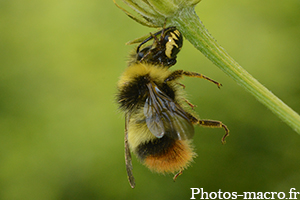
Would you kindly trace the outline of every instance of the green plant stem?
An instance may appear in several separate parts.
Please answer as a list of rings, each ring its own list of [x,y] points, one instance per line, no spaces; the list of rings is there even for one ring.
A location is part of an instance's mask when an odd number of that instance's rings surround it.
[[[178,29],[182,32],[186,39],[190,41],[194,46],[216,65],[239,84],[241,85],[274,113],[297,132],[300,135],[300,116],[277,97],[254,78],[245,70],[232,58],[228,54],[216,41],[209,33],[204,26],[196,14],[192,7],[188,7],[183,9],[179,14],[171,19],[172,23],[176,25]]]

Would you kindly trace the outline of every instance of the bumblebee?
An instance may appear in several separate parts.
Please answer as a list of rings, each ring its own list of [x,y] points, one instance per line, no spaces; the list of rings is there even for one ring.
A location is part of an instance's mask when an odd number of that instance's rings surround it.
[[[182,46],[182,37],[180,32],[174,27],[170,27],[153,34],[138,46],[136,53],[118,82],[118,86],[117,101],[121,110],[125,112],[125,156],[126,168],[129,182],[132,188],[136,187],[132,170],[131,151],[136,155],[138,159],[152,171],[160,173],[175,173],[174,180],[187,168],[196,156],[192,144],[192,138],[194,134],[194,125],[222,128],[226,131],[222,139],[223,144],[225,141],[225,137],[229,135],[229,130],[222,122],[213,120],[202,120],[197,118],[192,108],[195,107],[185,98],[183,85],[177,81],[184,76],[200,78],[210,81],[220,87],[221,84],[199,73],[180,70],[172,71],[168,68],[176,63],[176,56],[179,52]],[[152,39],[154,44],[142,48],[140,47]],[[159,38],[156,37],[161,34]]]

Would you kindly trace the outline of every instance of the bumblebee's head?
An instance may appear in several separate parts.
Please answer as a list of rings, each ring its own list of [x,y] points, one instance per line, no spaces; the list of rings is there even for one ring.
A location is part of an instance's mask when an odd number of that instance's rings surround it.
[[[176,58],[177,55],[181,49],[182,48],[183,40],[181,33],[175,28],[177,27],[169,27],[169,29],[166,29],[164,33],[161,34],[164,36],[162,42],[161,40],[162,46],[165,46],[165,54],[169,59]]]
[[[164,29],[154,34],[151,34],[151,36],[145,40],[138,46],[137,51],[137,61],[149,63],[153,64],[157,64],[165,66],[170,67],[176,63],[177,54],[178,54],[182,47],[183,42],[183,38],[180,32],[175,28],[177,27],[170,27],[165,29]],[[141,46],[147,42],[152,39],[154,39],[154,41],[152,45],[147,46],[140,50]],[[160,38],[155,37],[160,34],[161,34]]]

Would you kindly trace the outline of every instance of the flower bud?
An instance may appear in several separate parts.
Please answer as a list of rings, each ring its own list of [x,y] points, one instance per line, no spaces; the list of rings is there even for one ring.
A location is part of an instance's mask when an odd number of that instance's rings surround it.
[[[120,6],[114,1],[117,6],[121,9],[130,17],[141,24],[146,26],[153,27],[162,27],[168,17],[168,19],[175,17],[174,16],[178,15],[183,8],[192,7],[193,7],[202,0],[122,0],[138,14],[138,18]]]

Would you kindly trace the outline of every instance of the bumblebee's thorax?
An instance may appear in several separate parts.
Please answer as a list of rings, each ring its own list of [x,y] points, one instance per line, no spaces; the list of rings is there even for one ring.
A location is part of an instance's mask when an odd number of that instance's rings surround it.
[[[139,63],[135,63],[127,68],[121,77],[118,84],[118,88],[119,92],[117,98],[119,104],[121,109],[129,111],[139,108],[144,105],[146,97],[148,94],[148,90],[147,85],[150,81],[154,83],[173,100],[175,96],[174,88],[171,88],[170,84],[164,82],[165,80],[172,72],[168,70],[168,67],[152,65],[152,64]]]

